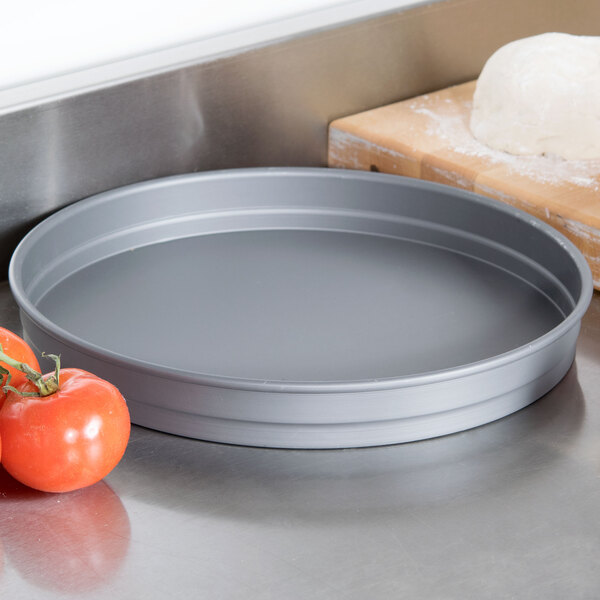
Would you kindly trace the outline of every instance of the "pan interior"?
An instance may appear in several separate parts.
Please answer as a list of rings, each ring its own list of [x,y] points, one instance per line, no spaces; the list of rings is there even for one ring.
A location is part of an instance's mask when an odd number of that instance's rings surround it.
[[[560,323],[565,317],[553,301],[531,284],[505,269],[462,252],[407,239],[346,231],[274,229],[213,233],[151,244],[104,258],[73,273],[52,288],[36,303],[42,314],[68,332],[105,349],[133,359],[192,372],[269,381],[353,381],[405,376],[450,369],[502,354],[533,341]]]

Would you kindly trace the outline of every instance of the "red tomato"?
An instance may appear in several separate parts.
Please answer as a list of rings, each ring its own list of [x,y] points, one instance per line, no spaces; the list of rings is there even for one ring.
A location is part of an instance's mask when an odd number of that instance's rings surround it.
[[[2,464],[11,475],[23,484],[42,491],[53,492],[65,492],[89,486],[104,478],[117,464],[123,456],[130,435],[130,417],[125,401],[114,385],[84,370],[67,368],[60,371],[60,385],[59,390],[45,397],[25,397],[14,391],[9,392],[0,413],[0,435],[2,439]],[[19,392],[34,392],[38,389],[32,382],[27,381],[18,387]]]
[[[14,333],[4,328],[0,327],[0,344],[4,352],[9,356],[20,362],[24,362],[34,369],[40,372],[40,367],[37,358],[33,351],[25,341]],[[17,387],[27,380],[25,374],[12,367],[11,367],[0,361],[0,366],[6,368],[12,374],[10,385]],[[0,409],[5,399],[6,395],[2,388],[6,383],[6,376],[0,375]]]

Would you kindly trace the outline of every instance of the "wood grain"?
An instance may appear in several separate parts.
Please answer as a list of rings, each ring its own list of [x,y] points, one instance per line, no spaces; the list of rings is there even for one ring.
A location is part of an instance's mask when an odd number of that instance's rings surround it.
[[[333,121],[329,129],[328,163],[330,167],[379,171],[437,182],[473,191],[506,202],[540,218],[554,227],[575,243],[586,258],[591,268],[595,287],[600,290],[600,161],[566,161],[556,157],[519,157],[492,150],[476,141],[470,133],[468,125],[475,81],[463,84]]]

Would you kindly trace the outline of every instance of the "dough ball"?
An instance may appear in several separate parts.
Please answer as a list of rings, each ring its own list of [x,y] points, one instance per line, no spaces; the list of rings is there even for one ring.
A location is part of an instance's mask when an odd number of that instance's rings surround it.
[[[487,61],[477,82],[470,122],[471,131],[475,138],[491,148],[518,155],[556,155],[566,159],[589,159],[600,158],[600,37],[576,36],[563,33],[547,33],[511,42],[497,50]]]

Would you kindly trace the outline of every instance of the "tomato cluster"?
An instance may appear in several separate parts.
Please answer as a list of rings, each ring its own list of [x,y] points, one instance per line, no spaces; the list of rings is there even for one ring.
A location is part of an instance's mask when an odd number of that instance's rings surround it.
[[[88,372],[78,369],[59,369],[57,356],[55,372],[42,376],[35,354],[23,339],[8,330],[0,328],[0,368],[2,372],[2,388],[0,392],[0,461],[8,473],[25,485],[45,492],[65,492],[89,486],[104,478],[118,463],[124,454],[130,434],[130,417],[125,400],[114,385]]]

